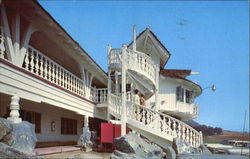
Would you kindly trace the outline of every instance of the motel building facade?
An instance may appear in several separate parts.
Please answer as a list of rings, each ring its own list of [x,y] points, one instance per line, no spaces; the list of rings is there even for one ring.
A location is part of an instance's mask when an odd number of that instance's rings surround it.
[[[181,138],[195,147],[202,145],[202,135],[182,121],[197,118],[199,114],[199,107],[195,102],[195,98],[201,94],[202,90],[200,86],[185,77],[195,73],[190,70],[164,69],[171,55],[167,49],[148,27],[137,36],[135,26],[133,42],[120,48],[107,47],[108,72],[104,71],[91,57],[51,16],[37,1],[15,0],[11,1],[1,0],[0,22],[0,116],[16,123],[26,120],[34,124],[38,142],[66,142],[77,141],[82,132],[84,124],[89,126],[90,130],[95,131],[100,137],[100,124],[105,122],[121,124],[121,135],[125,134],[126,126],[144,136],[163,147],[172,142],[174,138]]]

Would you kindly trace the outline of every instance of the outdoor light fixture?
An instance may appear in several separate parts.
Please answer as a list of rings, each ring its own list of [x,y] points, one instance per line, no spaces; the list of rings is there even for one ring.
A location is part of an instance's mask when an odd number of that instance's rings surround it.
[[[216,91],[216,86],[213,84],[212,86],[206,87],[201,90],[203,91],[208,88],[211,88],[212,91]]]

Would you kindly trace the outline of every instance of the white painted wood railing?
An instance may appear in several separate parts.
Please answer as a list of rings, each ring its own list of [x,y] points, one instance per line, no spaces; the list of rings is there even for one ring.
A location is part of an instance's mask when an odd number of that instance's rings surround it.
[[[83,97],[87,97],[86,96],[84,89],[83,80],[82,80],[78,77],[67,70],[51,59],[42,53],[31,46],[29,46],[28,50],[26,53],[22,67],[26,70],[37,75],[43,79],[50,81],[50,82],[59,86],[62,87],[67,90]]]
[[[4,41],[5,43],[5,38],[3,34],[3,29],[1,25],[0,27],[0,58],[3,59],[4,59],[5,53],[5,48]]]
[[[108,109],[110,110],[111,114],[115,115],[117,118],[120,118],[121,112],[121,108],[122,102],[121,97],[118,96],[111,93],[109,94]]]
[[[172,111],[187,113],[189,113],[194,116],[200,115],[199,114],[199,105],[195,103],[186,103],[177,101],[176,106],[174,107],[167,108],[167,110]]]
[[[95,92],[94,95],[94,101],[97,103],[103,103],[107,102],[108,93],[108,89],[106,88],[95,88],[94,91]]]
[[[145,76],[153,82],[154,85],[156,81],[156,67],[154,63],[150,57],[144,53],[138,52],[139,51],[134,51],[130,49],[126,49],[126,60],[125,58],[126,64],[126,68],[134,71],[144,75]],[[109,62],[109,68],[116,68],[121,69],[121,61],[122,49],[111,49],[108,56]]]
[[[134,51],[130,49],[127,49],[126,60],[127,68],[134,71],[139,72],[141,74],[143,74],[149,78],[155,85],[156,79],[156,66],[150,57],[144,53],[142,53],[138,51]]]
[[[145,127],[149,127],[162,133],[166,134],[166,139],[168,136],[172,136],[170,140],[174,138],[180,138],[185,141],[189,143],[194,147],[199,147],[202,143],[202,134],[183,122],[168,115],[147,108],[143,106],[139,106],[138,104],[137,108],[132,102],[128,101],[126,103],[127,114],[127,118],[140,123],[144,125]],[[110,94],[111,100],[109,103],[109,107],[110,113],[114,115],[115,117],[120,118],[121,114],[121,97]],[[157,137],[157,134],[153,134],[156,135]]]

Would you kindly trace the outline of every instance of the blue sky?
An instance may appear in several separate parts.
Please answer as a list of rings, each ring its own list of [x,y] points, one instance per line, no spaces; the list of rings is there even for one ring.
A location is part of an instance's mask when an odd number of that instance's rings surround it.
[[[191,76],[188,78],[194,81],[205,87],[215,84],[217,88],[216,93],[206,89],[200,97],[196,100],[200,105],[200,117],[196,120],[202,124],[221,127],[228,130],[242,131],[245,109],[249,117],[249,15],[248,1],[191,1],[193,2],[180,1],[121,1],[38,1],[90,55],[106,72],[107,68],[106,49],[107,44],[111,44],[115,49],[121,47],[122,43],[129,44],[132,39],[132,28],[135,23],[137,26],[137,35],[148,26],[168,49],[172,55],[165,68],[188,69],[200,72],[200,74]],[[249,118],[246,125],[249,125]]]

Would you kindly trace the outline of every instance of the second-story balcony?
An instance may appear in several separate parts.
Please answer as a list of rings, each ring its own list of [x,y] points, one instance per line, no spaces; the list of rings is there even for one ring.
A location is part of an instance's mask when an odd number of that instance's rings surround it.
[[[126,69],[133,73],[138,74],[141,78],[142,79],[146,79],[150,85],[151,85],[155,86],[156,82],[156,79],[157,67],[152,60],[147,54],[137,51],[132,50],[130,49],[126,49],[125,57],[126,65]],[[109,64],[109,69],[114,70],[116,69],[121,70],[122,66],[122,49],[111,49],[109,53],[109,58],[108,56]]]
[[[167,114],[180,118],[182,120],[187,120],[197,118],[199,115],[199,105],[196,103],[189,103],[177,102],[175,106],[169,107],[166,109],[164,110],[160,110]]]

